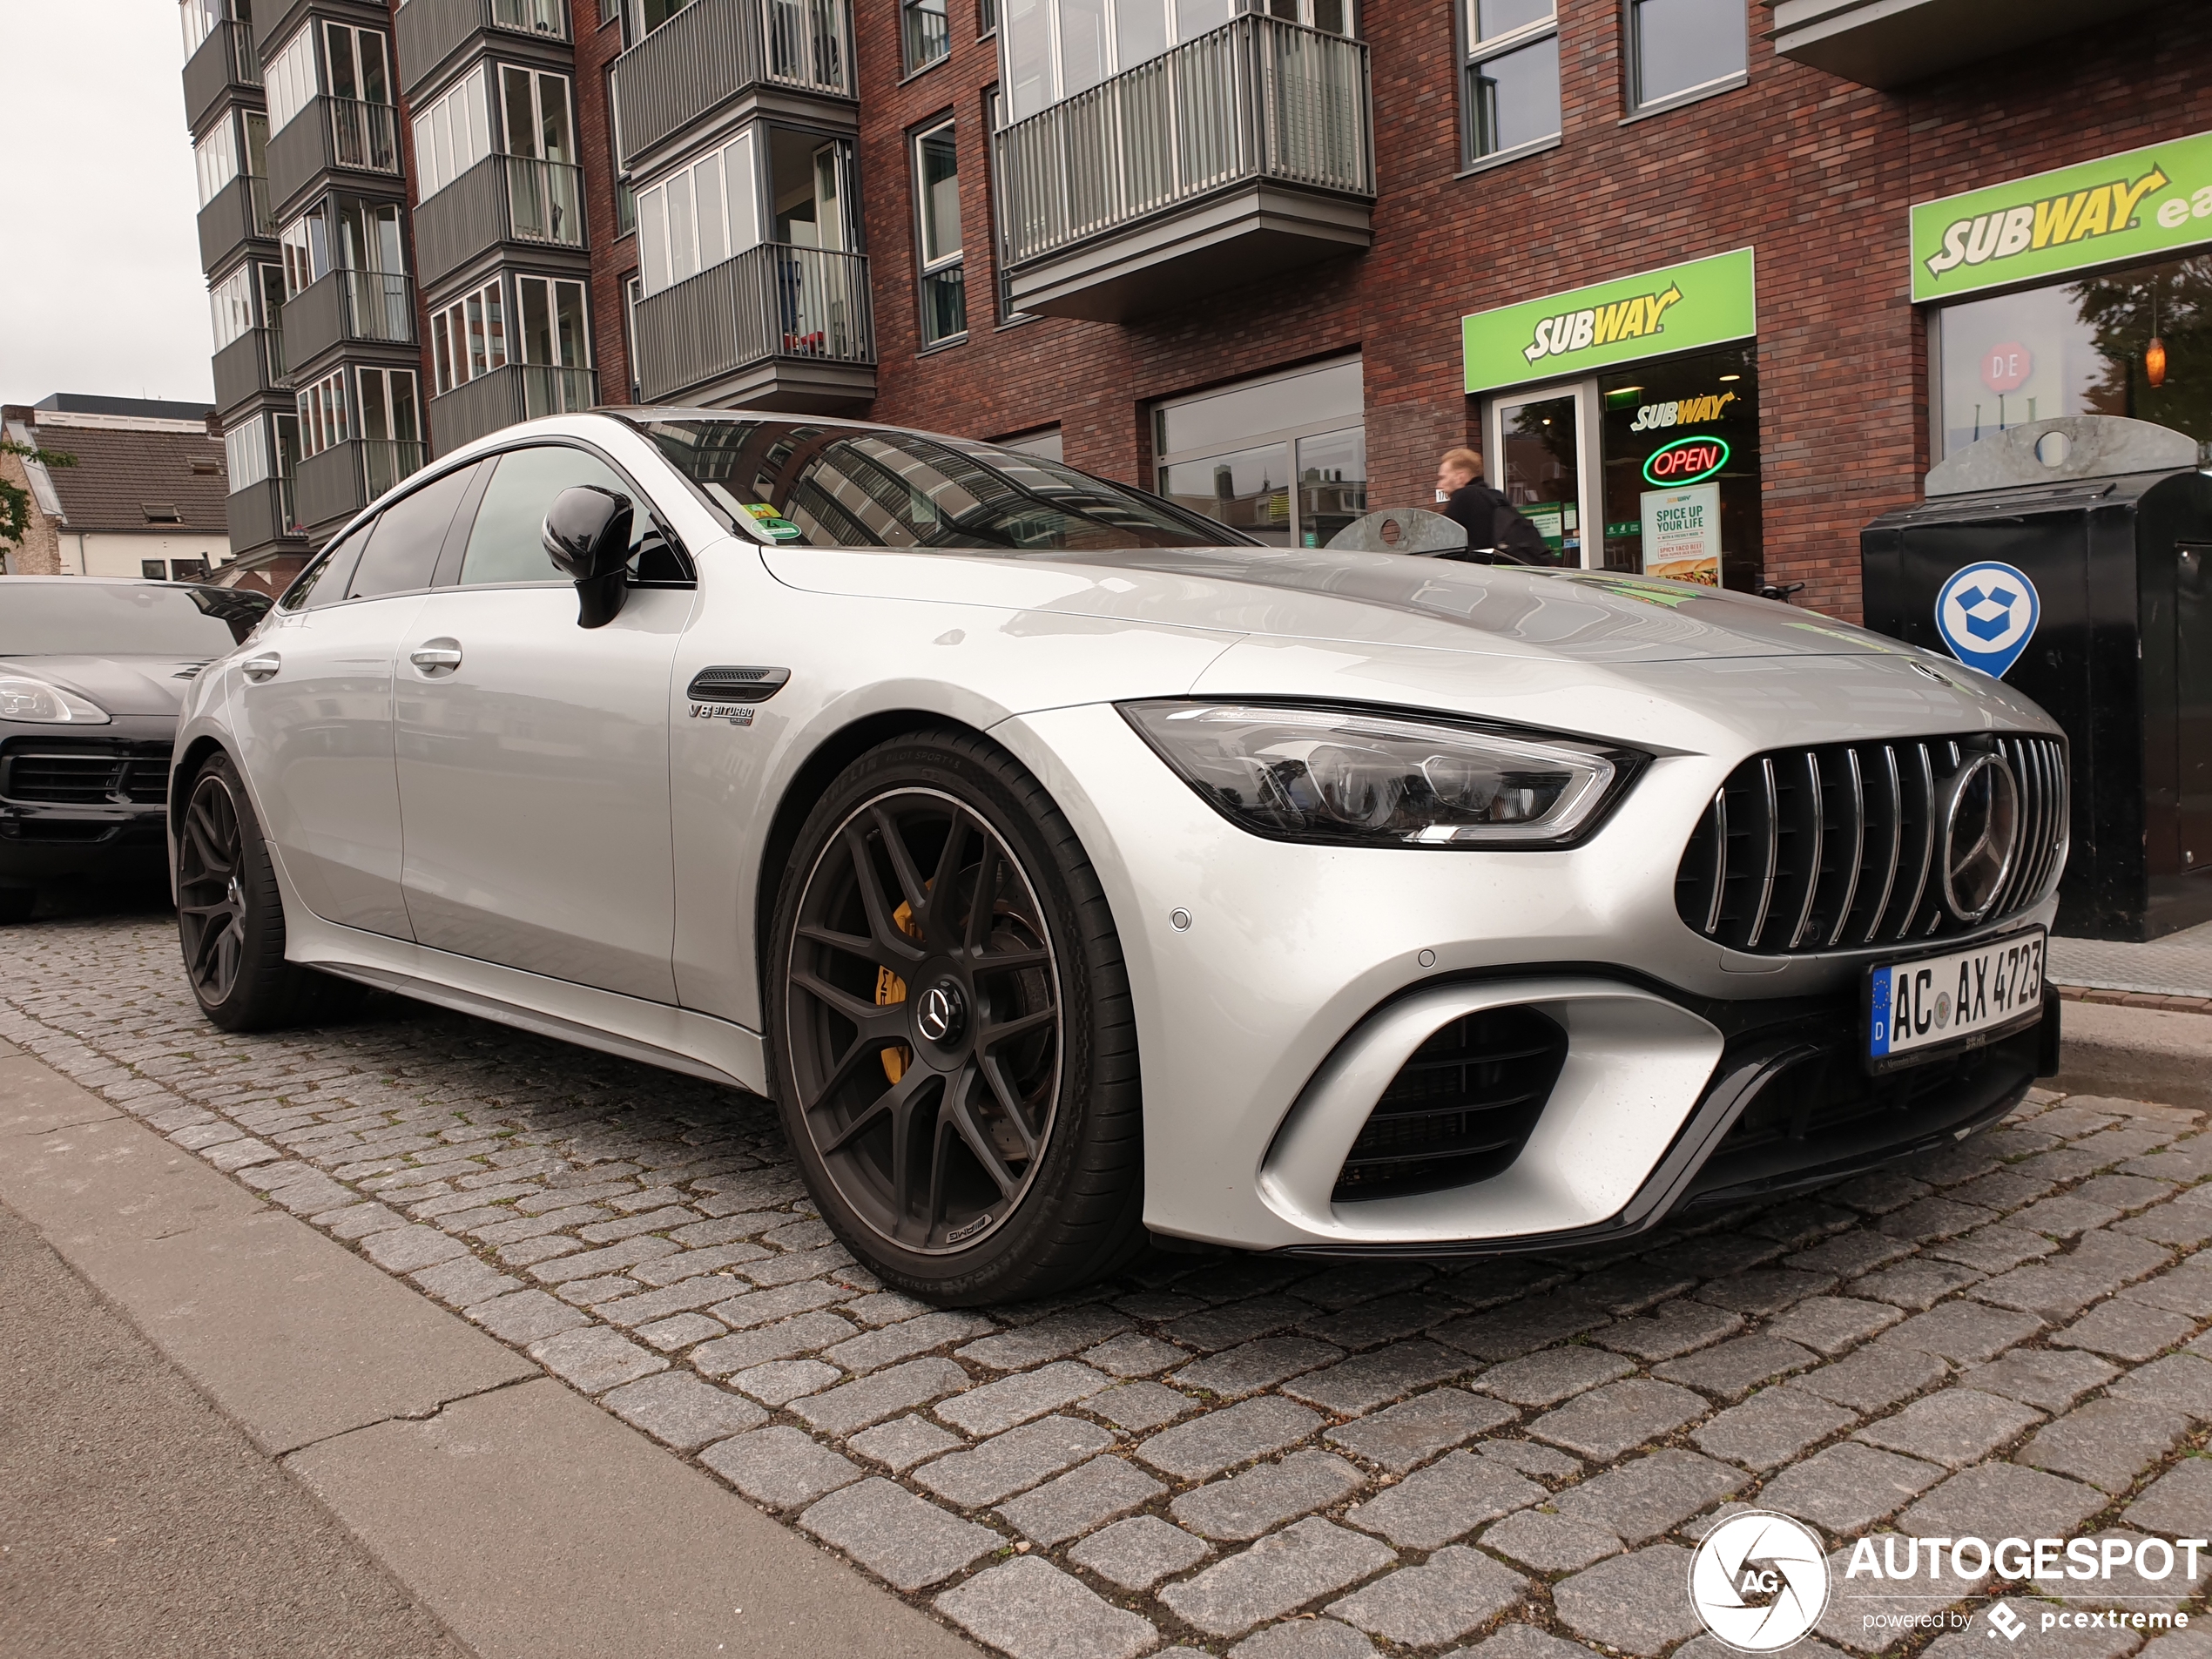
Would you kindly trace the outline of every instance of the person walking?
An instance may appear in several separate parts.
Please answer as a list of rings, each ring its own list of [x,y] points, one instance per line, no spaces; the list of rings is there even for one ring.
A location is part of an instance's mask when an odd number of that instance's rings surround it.
[[[1461,556],[1471,562],[1544,564],[1554,563],[1556,556],[1534,525],[1501,493],[1481,482],[1482,457],[1471,448],[1455,448],[1441,456],[1436,482],[1436,498],[1443,513],[1467,531],[1468,551]]]

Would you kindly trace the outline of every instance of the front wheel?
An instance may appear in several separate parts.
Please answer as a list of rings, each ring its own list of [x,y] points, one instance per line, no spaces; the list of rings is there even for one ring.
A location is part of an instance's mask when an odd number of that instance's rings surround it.
[[[971,733],[947,732],[894,739],[860,758],[824,794],[801,828],[781,893],[768,973],[771,1065],[788,1136],[825,1217],[851,1251],[890,1285],[943,1305],[1035,1298],[1114,1270],[1143,1248],[1141,1114],[1134,1021],[1118,939],[1097,880],[1072,829],[1038,782],[1002,751]]]

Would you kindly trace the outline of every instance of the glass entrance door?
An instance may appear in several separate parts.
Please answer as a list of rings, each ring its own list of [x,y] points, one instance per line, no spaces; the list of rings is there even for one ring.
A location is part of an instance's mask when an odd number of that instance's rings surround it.
[[[1590,567],[1602,543],[1584,531],[1594,520],[1597,482],[1595,386],[1588,382],[1575,382],[1504,395],[1491,401],[1485,455],[1487,481],[1536,525],[1557,565]]]

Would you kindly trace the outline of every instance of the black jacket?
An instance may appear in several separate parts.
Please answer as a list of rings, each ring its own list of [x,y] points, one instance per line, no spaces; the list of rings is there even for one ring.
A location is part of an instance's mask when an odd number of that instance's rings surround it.
[[[1477,478],[1453,492],[1442,511],[1467,531],[1469,551],[1465,556],[1480,563],[1550,563],[1553,554],[1534,525],[1502,495]]]

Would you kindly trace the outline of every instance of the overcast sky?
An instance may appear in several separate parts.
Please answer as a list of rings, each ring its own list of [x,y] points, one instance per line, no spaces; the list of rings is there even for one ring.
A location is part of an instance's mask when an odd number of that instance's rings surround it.
[[[0,401],[28,404],[57,391],[212,401],[209,308],[197,250],[195,176],[183,108],[181,34],[175,0],[0,0],[0,152],[6,158],[0,213]]]

